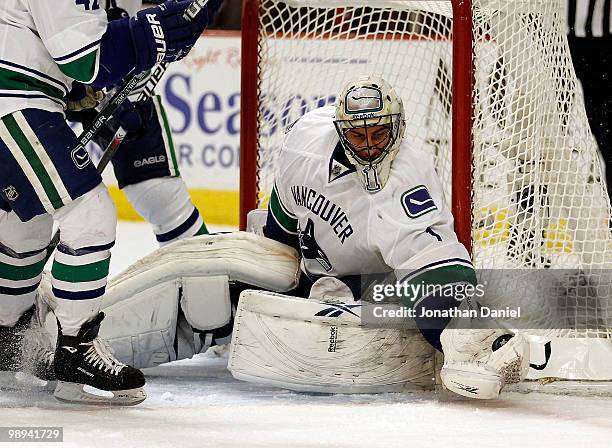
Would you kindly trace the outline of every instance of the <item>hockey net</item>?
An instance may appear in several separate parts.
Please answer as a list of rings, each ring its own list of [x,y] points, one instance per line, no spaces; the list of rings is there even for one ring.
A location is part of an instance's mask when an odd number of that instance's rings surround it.
[[[599,380],[612,378],[612,244],[609,226],[611,214],[596,144],[590,133],[580,89],[570,59],[565,34],[563,2],[559,0],[478,0],[470,1],[336,0],[245,0],[243,22],[241,220],[249,209],[265,206],[273,184],[274,166],[286,128],[305,112],[334,102],[337,91],[351,78],[366,73],[384,76],[402,95],[407,115],[407,138],[411,144],[430,153],[444,185],[448,203],[452,205],[458,236],[471,249],[475,266],[480,269],[564,270],[554,296],[534,297],[526,289],[509,291],[533,320],[532,335],[542,343],[554,340],[567,354],[552,371],[532,372],[532,376]],[[521,286],[520,277],[514,277],[509,288]]]

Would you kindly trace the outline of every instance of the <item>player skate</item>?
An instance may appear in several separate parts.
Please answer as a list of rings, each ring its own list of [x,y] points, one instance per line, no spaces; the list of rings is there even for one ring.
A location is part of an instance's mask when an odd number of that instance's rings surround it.
[[[55,371],[58,381],[54,394],[56,398],[62,401],[102,405],[135,405],[145,400],[146,394],[142,388],[145,383],[144,375],[139,370],[126,365],[118,361],[105,341],[98,337],[101,322],[104,318],[104,313],[99,313],[97,317],[83,325],[76,336],[63,335],[60,326],[59,331],[57,348],[55,354]]]
[[[53,354],[50,336],[44,328],[39,324],[35,307],[32,307],[22,315],[14,326],[0,326],[0,371],[21,372],[33,375],[38,378],[47,381],[56,379],[53,368]]]
[[[447,328],[442,333],[440,338],[445,357],[441,377],[444,386],[455,393],[471,398],[484,399],[497,398],[506,383],[517,383],[526,377],[529,366],[529,345],[522,334],[503,329],[459,329]]]

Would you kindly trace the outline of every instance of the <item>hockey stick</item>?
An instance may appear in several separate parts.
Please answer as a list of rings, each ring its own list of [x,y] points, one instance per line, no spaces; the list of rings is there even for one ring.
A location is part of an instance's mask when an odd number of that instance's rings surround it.
[[[82,149],[84,151],[86,146],[100,130],[104,124],[127,98],[139,83],[141,83],[149,74],[149,70],[133,75],[124,85],[120,90],[118,90],[104,106],[90,125],[85,128],[78,138],[78,144],[70,153],[75,153]],[[137,101],[142,101],[152,95],[155,87],[165,72],[169,63],[160,63],[151,75]],[[126,132],[120,127],[123,133],[122,137],[115,145],[112,151],[108,151],[117,138],[117,133],[104,153],[97,167],[97,172],[101,174],[108,164],[117,149],[125,137]],[[201,10],[205,7],[209,0],[194,0],[186,10],[183,16],[185,20],[193,20]],[[45,258],[45,263],[48,261],[60,240],[60,230],[58,229],[53,236],[51,241],[47,247],[47,252]]]
[[[124,140],[127,134],[124,128],[120,125],[114,134],[110,142],[103,151],[103,153],[97,167],[97,172],[102,173],[114,155],[117,150]],[[156,65],[147,82],[143,88],[144,89],[139,95],[136,100],[137,103],[145,101],[153,96],[155,88],[165,73],[169,63],[161,63]]]

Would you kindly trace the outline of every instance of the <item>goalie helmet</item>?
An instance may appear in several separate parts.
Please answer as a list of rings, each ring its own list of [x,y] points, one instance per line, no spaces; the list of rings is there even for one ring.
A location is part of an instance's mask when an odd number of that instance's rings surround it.
[[[334,123],[347,157],[356,168],[360,179],[366,191],[373,193],[380,191],[388,181],[392,162],[396,156],[405,130],[405,115],[402,99],[388,82],[378,76],[364,75],[348,83],[339,95],[336,105],[336,113]]]

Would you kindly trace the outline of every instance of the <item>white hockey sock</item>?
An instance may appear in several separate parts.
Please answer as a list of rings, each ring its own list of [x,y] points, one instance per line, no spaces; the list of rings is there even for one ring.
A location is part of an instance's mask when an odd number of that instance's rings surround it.
[[[141,216],[152,225],[157,241],[161,246],[186,237],[209,233],[196,207],[192,204],[186,185],[180,177],[167,177],[147,180],[133,185],[126,186],[123,190],[130,202]]]
[[[113,202],[104,185],[100,185],[55,213],[55,217],[60,224],[61,240],[55,254],[52,271],[52,289],[57,302],[55,313],[62,326],[63,335],[75,336],[82,325],[96,315],[99,311],[101,299],[105,291],[110,260],[110,249],[114,245],[116,226],[116,210]]]
[[[50,240],[53,222],[51,216],[46,214],[38,216],[25,223],[20,221],[16,214],[0,211],[0,326],[13,326],[22,314],[33,305],[44,264],[46,248]]]

